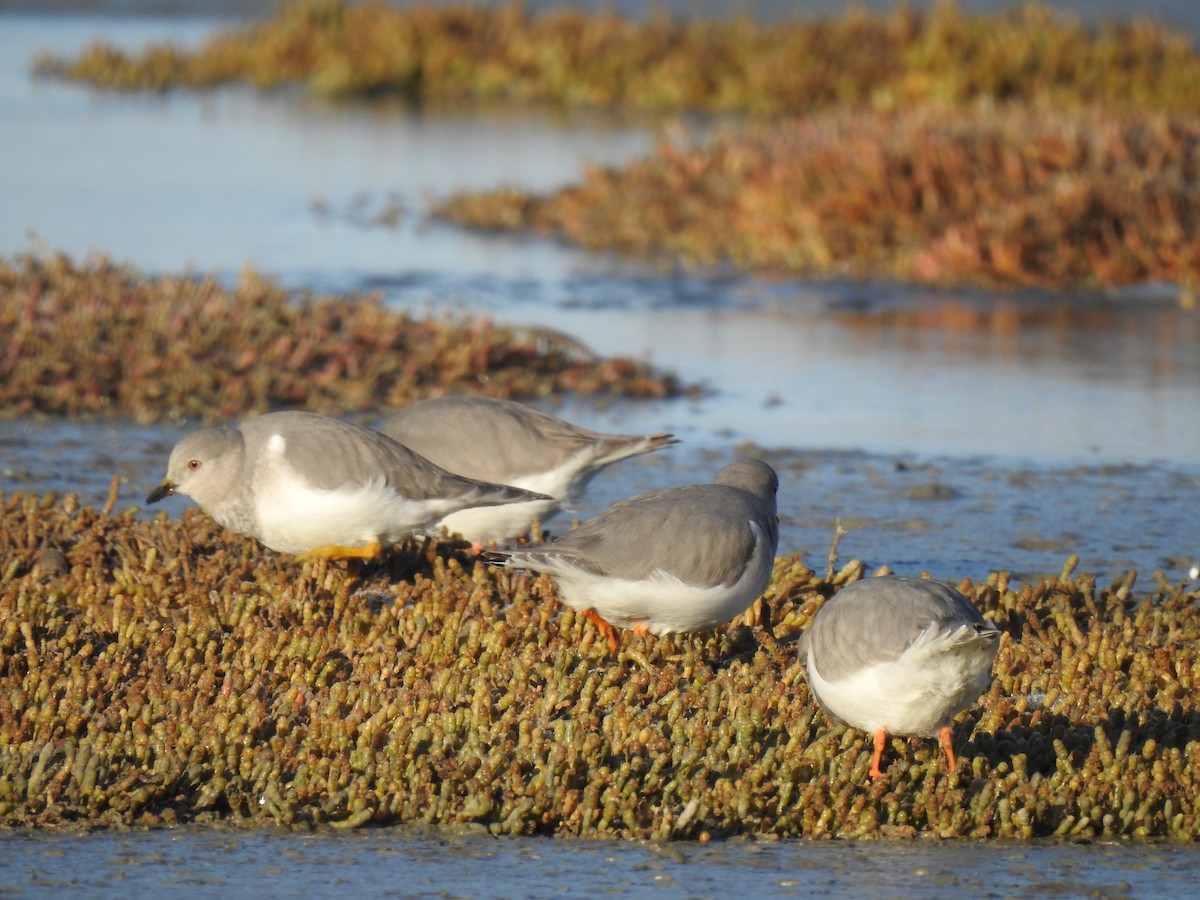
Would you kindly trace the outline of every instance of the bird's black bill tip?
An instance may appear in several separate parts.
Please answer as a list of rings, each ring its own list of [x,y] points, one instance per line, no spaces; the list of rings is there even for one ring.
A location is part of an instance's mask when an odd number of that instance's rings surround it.
[[[169,482],[165,481],[148,495],[145,502],[149,505],[157,502],[171,495],[175,492],[175,485]]]

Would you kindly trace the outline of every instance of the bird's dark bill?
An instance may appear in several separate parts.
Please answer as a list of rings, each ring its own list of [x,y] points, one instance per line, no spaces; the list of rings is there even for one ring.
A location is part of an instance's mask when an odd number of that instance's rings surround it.
[[[175,491],[175,485],[169,482],[165,481],[148,495],[145,502],[150,505],[157,502],[168,496],[172,495]]]

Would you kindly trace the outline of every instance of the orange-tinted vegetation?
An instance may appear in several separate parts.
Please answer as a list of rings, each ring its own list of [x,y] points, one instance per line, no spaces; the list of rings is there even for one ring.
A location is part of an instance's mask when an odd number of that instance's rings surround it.
[[[249,271],[231,288],[211,279],[144,276],[132,269],[99,260],[80,265],[64,257],[0,260],[0,414],[122,415],[144,422],[178,419],[217,421],[287,407],[337,414],[394,408],[424,396],[456,392],[534,398],[565,391],[648,397],[675,396],[682,388],[673,377],[626,358],[597,359],[572,340],[548,330],[499,326],[485,319],[417,319],[382,306],[378,298],[294,295]]]

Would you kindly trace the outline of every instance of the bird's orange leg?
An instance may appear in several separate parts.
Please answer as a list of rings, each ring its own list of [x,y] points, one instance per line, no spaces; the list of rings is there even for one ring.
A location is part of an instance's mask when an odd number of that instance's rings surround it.
[[[939,731],[939,740],[946,754],[951,773],[956,770],[956,760],[952,746],[952,732],[949,725],[944,725]]]
[[[872,780],[879,778],[883,773],[880,767],[880,763],[887,739],[887,732],[882,729],[878,729],[874,734],[873,741],[873,753],[872,764],[869,774]]]
[[[610,651],[614,654],[618,652],[619,646],[617,636],[616,628],[605,620],[591,608],[583,611],[583,615],[594,623],[607,641]]]

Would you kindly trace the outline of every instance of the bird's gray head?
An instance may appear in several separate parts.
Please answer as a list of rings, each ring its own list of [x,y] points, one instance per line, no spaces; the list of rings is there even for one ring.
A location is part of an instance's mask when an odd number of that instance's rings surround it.
[[[773,468],[764,461],[754,458],[742,458],[727,465],[715,476],[714,483],[726,485],[744,490],[764,500],[774,500],[779,486],[778,478]]]
[[[146,503],[153,503],[175,493],[190,496],[203,507],[220,500],[233,485],[232,477],[239,471],[244,446],[241,431],[223,427],[203,429],[184,436],[171,451],[166,478],[147,498]]]

